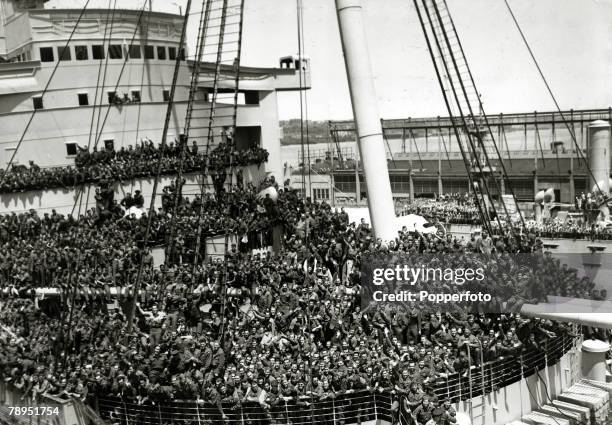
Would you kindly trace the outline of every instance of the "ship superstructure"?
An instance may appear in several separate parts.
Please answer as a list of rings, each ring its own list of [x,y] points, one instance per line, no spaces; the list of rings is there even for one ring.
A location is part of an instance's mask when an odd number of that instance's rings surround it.
[[[178,55],[186,59],[178,74],[168,137],[169,142],[178,139],[183,130],[194,62],[187,47],[179,45],[184,16],[140,9],[45,9],[45,0],[4,0],[2,4],[0,27],[0,123],[0,164],[7,164],[15,151],[19,140],[24,139],[12,163],[26,163],[30,160],[41,166],[71,165],[80,149],[120,149],[149,139],[159,144],[171,88],[175,60]],[[279,60],[279,68],[240,67],[240,83],[235,140],[238,147],[261,146],[271,154],[265,166],[267,172],[280,177],[280,130],[278,122],[277,92],[310,88],[309,61],[288,56]],[[215,69],[214,58],[203,57],[195,99],[201,110],[209,106]],[[218,91],[233,92],[235,70],[231,64],[221,64],[220,74],[224,76]],[[193,124],[189,139],[204,145],[205,129]],[[232,117],[217,117],[218,129],[226,119],[229,126]],[[217,104],[234,102],[218,97]],[[28,126],[33,110],[36,114]]]

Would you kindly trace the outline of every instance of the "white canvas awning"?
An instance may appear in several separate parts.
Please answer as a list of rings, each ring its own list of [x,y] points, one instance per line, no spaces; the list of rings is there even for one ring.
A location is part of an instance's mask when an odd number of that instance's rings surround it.
[[[396,217],[396,227],[399,232],[405,225],[408,231],[414,231],[415,229],[419,232],[425,234],[438,232],[436,226],[428,226],[428,220],[421,216],[414,214],[410,214],[405,216]],[[358,225],[363,217],[366,223],[371,224],[369,212],[368,208],[363,207],[361,208],[343,208],[349,217],[349,222],[354,222]]]

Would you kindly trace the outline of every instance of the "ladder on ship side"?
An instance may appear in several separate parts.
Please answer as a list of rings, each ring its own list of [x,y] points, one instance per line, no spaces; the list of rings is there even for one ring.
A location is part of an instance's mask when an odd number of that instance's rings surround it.
[[[229,183],[230,191],[234,181],[234,160],[236,129],[239,96],[240,68],[244,11],[244,0],[209,0],[203,1],[196,48],[195,63],[192,71],[189,98],[185,122],[184,139],[194,138],[205,142],[205,163],[201,169],[200,192],[201,197],[207,192],[209,175],[210,155],[211,149],[223,143],[229,153]],[[203,217],[205,204],[203,201],[198,216],[196,236],[196,244],[193,263],[195,267],[200,261]],[[227,251],[229,240],[226,234],[225,241],[225,251]],[[221,171],[222,179],[225,180],[225,171]],[[204,87],[206,91],[202,93],[199,87]]]
[[[221,86],[233,86],[232,96],[237,98],[237,83],[235,83],[239,64],[239,52],[241,48],[242,19],[244,0],[203,0],[201,9],[192,70],[183,132],[180,138],[181,148],[181,159],[176,181],[177,188],[181,184],[183,159],[191,136],[200,147],[205,147],[205,156],[208,157],[211,146],[221,139],[220,130],[235,127],[236,102],[232,101],[230,104],[218,102]],[[208,185],[204,169],[200,186],[205,189]],[[231,62],[231,72],[225,72],[225,78],[222,74],[223,66]],[[177,207],[179,195],[175,199],[175,208]],[[215,122],[222,119],[226,121],[221,123]],[[204,87],[206,91],[201,91],[199,87]],[[222,114],[217,113],[217,108],[221,110]],[[215,142],[215,132],[218,136]]]
[[[180,138],[180,163],[175,183],[174,210],[176,212],[182,198],[183,178],[183,167],[186,151],[190,149],[189,141],[194,140],[200,149],[204,148],[204,160],[200,165],[199,194],[202,198],[209,190],[210,151],[221,143],[225,144],[229,152],[230,186],[233,182],[233,169],[240,74],[240,63],[244,10],[244,0],[202,0],[199,16],[198,32],[194,54],[190,58],[193,62],[190,79],[189,92],[183,131]],[[203,216],[206,202],[202,202],[198,216],[195,240],[194,264],[198,264],[200,257]],[[178,214],[172,214],[170,229],[170,248],[167,253],[173,253],[175,242],[175,219]],[[170,262],[170,258],[165,259]]]
[[[469,400],[468,400],[470,416],[472,425],[485,425],[486,392],[485,375],[483,351],[482,343],[479,340],[480,348],[480,352],[479,365],[473,368],[479,368],[480,377],[479,382],[480,386],[474,386],[474,379],[470,346],[466,344],[467,349],[468,367],[468,388]]]
[[[189,94],[185,123],[184,135],[204,143],[209,149],[225,138],[221,131],[233,130],[236,105],[234,99],[238,91],[236,75],[239,67],[242,44],[242,33],[244,0],[206,0],[203,1]],[[204,86],[205,92],[199,89]]]
[[[466,142],[475,150],[474,154],[481,150],[489,154],[494,154],[494,140],[485,140],[486,130],[483,125],[484,113],[479,93],[476,87],[469,67],[447,6],[445,0],[424,0],[425,12],[432,37],[436,42],[437,51],[434,58],[443,73],[443,90],[449,98],[453,117],[458,117],[456,121],[463,127]]]
[[[445,0],[413,0],[418,15],[449,115],[452,121],[455,133],[470,180],[470,184],[474,191],[474,197],[484,223],[490,223],[492,216],[488,213],[491,211],[501,227],[500,216],[510,222],[511,218],[504,202],[500,202],[501,208],[499,214],[492,198],[501,196],[501,178],[507,182],[506,187],[514,195],[503,160],[484,110],[480,94],[477,89],[455,26]]]

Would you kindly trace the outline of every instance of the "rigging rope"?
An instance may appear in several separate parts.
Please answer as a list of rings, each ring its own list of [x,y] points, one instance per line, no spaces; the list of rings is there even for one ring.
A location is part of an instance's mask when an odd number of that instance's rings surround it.
[[[305,54],[304,35],[304,24],[303,19],[304,15],[303,8],[303,4],[302,0],[297,0],[298,12],[298,43],[299,47],[298,52],[300,68],[300,94],[303,93],[304,107],[304,114],[303,121],[305,118],[306,140],[308,163],[309,194],[314,202],[314,193],[312,187],[312,165],[310,146],[309,131],[308,108],[308,94],[305,90],[304,61]],[[311,415],[314,415],[312,399],[313,384],[312,373],[312,365],[310,361],[308,363],[308,382],[311,393],[310,392],[311,401],[310,405],[311,409]],[[307,308],[306,313],[306,322],[309,332],[312,332],[312,323],[309,310]],[[307,340],[306,343],[310,343],[312,341]],[[303,367],[307,367],[305,363]]]
[[[213,85],[213,96],[210,105],[210,109],[207,133],[207,138],[205,154],[205,161],[201,177],[200,191],[202,200],[198,217],[198,223],[196,235],[196,249],[195,249],[193,266],[194,272],[199,262],[201,246],[203,218],[205,207],[204,198],[208,177],[208,168],[210,148],[211,142],[214,137],[214,124],[219,82],[219,77],[221,70],[224,37],[225,35],[225,25],[226,21],[228,0],[223,0],[221,18],[217,43],[217,55],[215,65],[215,71]],[[205,36],[201,43],[205,44]]]
[[[468,178],[470,185],[470,190],[473,194],[475,203],[483,220],[483,224],[487,230],[491,233],[491,229],[489,220],[487,220],[486,207],[481,205],[481,200],[477,193],[476,193],[472,174],[469,171],[470,167],[465,150],[460,137],[459,130],[452,120],[452,111],[448,97],[445,90],[442,90],[443,98],[450,115],[453,130],[467,171]],[[418,0],[413,0],[421,26],[422,26],[427,46],[431,56],[436,76],[441,87],[443,87],[441,72],[433,54],[433,46],[425,28],[425,23],[420,9],[418,5]]]
[[[483,104],[481,96],[477,93],[475,82],[471,70],[467,65],[467,60],[465,60],[468,74],[470,81],[476,92],[476,96],[478,103],[480,113],[485,123],[498,159],[502,169],[502,179],[505,179],[506,183],[511,195],[514,200],[518,215],[520,219],[523,230],[527,230],[523,215],[518,204],[516,195],[508,173],[501,153],[498,147],[493,134],[492,129],[487,116],[484,110]],[[457,43],[462,56],[465,58],[465,53],[461,41],[457,35]],[[457,31],[452,17],[450,13],[448,13],[449,22],[453,31],[457,34]],[[513,164],[509,153],[509,149],[506,138],[506,146],[508,151],[508,155],[511,165]],[[506,213],[508,212],[502,198],[502,204]],[[448,6],[445,0],[443,0],[445,6],[448,12]],[[503,128],[503,124],[499,125]]]
[[[242,38],[244,11],[244,6],[245,0],[240,0],[239,36],[238,40],[237,53],[234,63],[234,71],[235,73],[232,124],[232,136],[229,142],[229,155],[230,159],[229,168],[229,173],[230,179],[228,193],[231,202],[234,186],[234,178],[235,166],[234,155],[236,148],[235,142],[236,138],[237,117],[240,76],[240,69],[242,46]],[[227,257],[230,233],[226,231],[224,243],[224,251],[225,255],[223,279],[223,301],[221,317],[225,317],[227,303],[228,281],[228,257]],[[220,341],[223,341],[225,334],[225,326],[224,321],[221,324],[221,330]],[[230,210],[228,213],[231,213],[231,206],[229,206]],[[236,329],[233,326],[230,330]],[[235,316],[234,320],[238,319]],[[234,273],[234,279],[236,278]]]
[[[87,151],[89,152],[92,140],[93,125],[96,115],[96,111],[98,103],[98,96],[101,92],[99,103],[100,101],[100,110],[102,107],[102,95],[104,92],[104,87],[108,65],[108,54],[105,55],[104,74],[102,81],[102,88],[100,88],[100,79],[102,72],[102,67],[103,59],[100,59],[97,75],[96,87],[94,97],[87,147]],[[104,52],[110,21],[110,34],[109,41],[112,36],[117,0],[114,0],[112,8],[112,18],[111,14],[107,13],[106,18],[104,33],[102,41],[102,48]],[[80,198],[79,207],[77,215],[80,216],[82,207],[85,188],[85,181],[83,181],[77,192],[77,199],[80,192]],[[85,197],[85,209],[87,212],[91,186],[87,186],[87,194]],[[97,137],[99,126],[99,110],[96,125],[96,130],[95,134]],[[112,0],[109,0],[108,4],[108,8],[111,9],[111,4]],[[71,214],[73,213],[75,208],[73,207]]]
[[[578,154],[579,154],[579,159],[583,159],[589,175],[595,183],[598,192],[603,192],[590,167],[587,159],[576,139],[574,130],[570,127],[564,114],[560,107],[558,102],[546,78],[524,33],[508,1],[509,0],[504,0],[505,4],[526,47],[550,96],[554,103],[557,110],[561,117],[563,122],[567,129]]]
[[[297,0],[297,6],[296,10],[297,16],[296,20],[297,22],[298,59],[299,68],[298,72],[299,82],[300,119],[300,141],[302,156],[302,184],[304,196],[305,198],[310,196],[312,191],[311,180],[311,172],[310,153],[308,150],[308,157],[306,157],[305,147],[304,116],[304,108],[303,77],[302,68],[303,70],[302,59],[302,5],[301,0]],[[305,170],[306,165],[308,168],[308,195],[306,192],[306,181],[305,177],[306,169]]]
[[[74,310],[78,285],[77,277],[81,275],[79,273],[80,269],[81,257],[80,253],[77,257],[75,265],[69,264],[68,285],[68,289],[72,289],[72,294],[70,298],[70,304],[68,320],[68,337],[64,338],[63,332],[65,320],[66,320],[65,309],[62,309],[61,327],[62,337],[64,340],[64,350],[66,351],[66,345],[70,337],[72,326],[72,321]],[[77,204],[79,205],[77,216],[81,216],[81,208],[83,200],[85,182],[77,189],[74,203],[71,211],[71,215],[73,214]],[[96,94],[94,101],[94,107],[92,113],[92,119],[89,135],[91,139],[91,131],[93,127],[93,121],[95,113],[95,106],[100,75],[100,67],[97,74]],[[110,14],[107,14],[105,29],[104,40],[107,32]],[[67,292],[63,301],[67,303],[69,294]],[[81,11],[81,17],[87,7],[87,3]],[[80,19],[75,24],[74,33],[78,26]],[[116,1],[113,7],[113,17],[115,11]],[[66,360],[65,358],[62,367],[66,367]],[[70,41],[70,37],[68,42],[65,48],[67,48]],[[108,2],[109,9],[112,0]],[[89,187],[86,195],[89,196]],[[49,81],[51,80],[53,73]],[[88,147],[89,150],[89,142]]]
[[[152,0],[145,0],[143,6],[140,10],[137,22],[133,33],[128,46],[133,46],[138,30],[140,27],[147,3]],[[117,106],[109,101],[106,111],[105,115],[95,141],[94,148],[98,148],[97,147],[102,136],[102,133],[112,107]],[[117,82],[115,85],[113,91],[117,97],[117,91],[120,85],[123,74],[130,56],[128,52],[125,56],[121,69],[117,78]],[[177,55],[177,58],[180,58],[180,55]]]
[[[94,121],[96,113],[96,107],[98,104],[98,95],[101,90],[103,94],[103,88],[100,90],[100,78],[102,74],[102,69],[103,59],[100,59],[97,76],[96,87],[94,97],[90,127],[87,149],[90,150]],[[107,13],[106,18],[104,33],[102,41],[102,49],[104,50],[105,45],[109,28],[109,20],[111,23],[110,28],[110,37],[112,37],[112,29],[116,7],[116,0],[109,0],[108,5],[108,9],[111,9],[111,3],[113,3],[112,10],[112,19],[111,14]],[[108,55],[105,55],[106,61],[104,67],[104,76],[102,82],[103,85],[106,78],[106,71],[108,64]],[[99,116],[95,134],[97,134],[99,123]],[[100,97],[100,109],[102,104],[102,100]]]
[[[499,130],[499,135],[500,133],[503,138],[504,143],[505,142],[507,157],[511,167],[513,166],[512,161],[512,159],[510,153],[509,145],[504,128],[503,121],[502,123],[503,119],[501,117],[500,119],[500,123],[498,128]],[[502,149],[503,147],[503,142],[502,144]],[[503,114],[500,115],[503,116]],[[502,137],[497,137],[500,138]]]
[[[424,170],[424,166],[422,160],[422,159],[415,135],[411,128],[408,129],[408,131],[410,136],[410,140],[411,146],[410,144],[410,149],[411,151],[413,144],[417,154],[421,169],[422,170]],[[409,121],[411,120],[409,117]]]
[[[544,168],[546,168],[546,161],[544,155],[544,151],[543,151],[541,139],[539,129],[537,123],[537,111],[534,115],[535,127],[536,138],[537,140],[539,149],[543,164],[544,164]]]
[[[300,90],[304,95],[304,110],[305,132],[305,137],[308,161],[309,165],[308,170],[308,176],[310,188],[310,195],[313,196],[312,183],[312,169],[311,164],[312,164],[310,144],[309,131],[308,97],[308,93],[305,88],[306,82],[306,78],[304,74],[304,62],[302,58],[306,56],[305,49],[304,24],[303,0],[298,0],[299,4],[299,10],[298,29],[300,36],[298,40],[299,44],[300,82]]]
[[[468,122],[461,106],[461,102],[454,84],[451,71],[449,72],[447,61],[444,58],[444,48],[440,46],[440,42],[437,35],[434,24],[425,0],[422,0],[427,14],[435,41],[447,76],[449,76],[449,81],[456,103],[458,107],[461,120],[465,129],[467,138],[470,146],[481,177],[481,182],[484,187],[488,200],[492,209],[495,214],[495,218],[500,228],[503,228],[488,185],[483,166],[480,161],[478,149],[474,143],[470,130]],[[445,45],[456,73],[459,84],[468,108],[469,116],[475,128],[475,134],[476,140],[485,157],[485,168],[488,163],[490,173],[492,173],[493,167],[479,132],[474,112],[472,109],[465,85],[461,77],[461,73],[452,49],[452,45],[450,41],[438,6],[435,0],[432,1],[439,29],[442,34]],[[502,206],[510,222],[510,216],[506,208],[505,204],[502,199]],[[492,178],[498,193],[501,193],[497,180]],[[468,174],[472,171],[468,169]],[[448,112],[452,115],[452,111]]]
[[[138,101],[136,127],[135,144],[139,141],[138,137],[139,135],[142,105],[145,71],[147,67],[147,61],[144,56],[144,51],[141,51],[140,53],[142,60],[141,77],[139,93],[140,98]],[[150,14],[146,14],[146,21],[144,25],[144,32],[142,26],[140,27],[141,33],[144,36],[141,43],[144,47],[148,44],[148,40],[150,20]],[[181,50],[183,46],[179,46],[178,55],[180,55]],[[131,49],[131,45],[128,48],[128,53],[130,55],[129,49]],[[150,84],[149,86],[149,93],[150,91]]]
[[[106,47],[106,33],[107,29],[105,26],[105,35],[102,44],[102,50],[104,53],[104,71],[102,79],[102,84],[100,89],[100,93],[98,114],[96,120],[96,129],[94,139],[95,141],[104,129],[100,127],[100,121],[104,96],[104,90],[106,85],[106,81],[110,56],[108,50]],[[108,46],[110,46],[113,35],[113,31],[114,27],[116,6],[117,0],[114,0],[112,13],[112,17],[110,23],[110,32],[108,35]],[[99,85],[96,86],[96,96],[94,104],[94,114],[95,112],[95,105],[98,101],[98,91]],[[88,142],[88,152],[91,146],[91,139]],[[102,60],[99,65],[102,66]],[[94,145],[97,146],[97,141]],[[91,135],[91,128],[90,133]]]
[[[66,49],[68,49],[78,26],[91,0],[87,0],[86,4],[82,9],[66,42],[63,47],[51,74],[42,92],[41,97],[43,100],[57,71],[61,62],[60,59]],[[9,161],[8,162],[1,180],[0,181],[0,186],[2,186],[6,180],[6,176],[22,144],[32,122],[39,109],[33,109],[33,110],[18,142]]]
[[[448,149],[446,145],[446,141],[445,141],[442,128],[440,122],[440,117],[438,117],[438,137],[442,144],[445,152],[449,167],[450,168],[452,169],[452,165]],[[450,138],[449,140],[449,145],[450,143]]]
[[[334,149],[337,151],[338,156],[340,163],[342,169],[344,169],[344,160],[337,131],[335,128],[336,127],[332,128],[332,121],[328,121],[328,129],[330,136],[330,152],[332,152],[332,158]]]
[[[383,125],[383,120],[382,118],[380,119],[383,138],[385,142],[388,151],[392,161],[394,168],[398,169],[397,168],[391,147]]]
[[[162,136],[160,153],[152,191],[149,209],[147,216],[147,223],[140,255],[140,262],[137,273],[132,295],[132,304],[128,316],[127,335],[131,334],[133,326],[133,319],[135,314],[136,302],[141,285],[144,268],[145,253],[147,252],[152,220],[155,210],[155,202],[160,176],[163,168],[167,135],[172,114],[178,76],[183,55],[177,54],[175,62],[173,77],[169,97]],[[183,46],[185,41],[189,14],[185,14],[179,46]],[[187,0],[187,10],[189,10],[191,4],[191,0]],[[133,38],[131,44],[133,43]]]
[[[186,144],[188,143],[191,125],[191,119],[193,111],[193,106],[196,102],[195,98],[197,91],[197,87],[201,64],[208,28],[208,24],[211,8],[212,1],[206,1],[204,0],[200,12],[200,17],[196,47],[196,52],[191,79],[189,96],[184,126],[183,135]],[[176,220],[178,210],[182,195],[182,190],[178,190],[182,182],[183,165],[186,146],[181,149],[180,153],[181,157],[175,186],[177,189],[175,196],[170,225],[169,247],[166,261],[170,262],[174,252],[175,242]],[[206,175],[206,162],[208,159],[208,149],[205,153],[204,162],[202,165],[202,176]],[[203,206],[203,200],[204,186],[201,189],[201,200]]]
[[[105,49],[104,41],[102,46],[105,56],[105,60],[104,73],[102,81],[102,87],[100,95],[100,105],[97,118],[94,149],[96,149],[101,138],[111,107],[115,105],[108,98],[108,104],[105,116],[100,125],[100,120],[102,105],[104,98],[104,90],[106,83],[106,79],[108,68],[108,64],[110,56],[109,52],[113,34],[116,6],[116,0],[113,6],[113,12],[111,20],[108,49]],[[139,29],[142,29],[141,23],[147,4],[153,0],[145,0],[142,7],[129,44],[120,72],[113,90],[117,97],[117,90],[119,86],[125,69],[130,57],[130,53],[129,49],[133,44]],[[87,211],[89,203],[89,197],[91,186],[88,186],[86,199],[85,210]],[[142,52],[143,56],[143,69],[145,64],[144,52]],[[88,152],[91,145],[91,139],[88,143]],[[141,90],[141,98],[142,96],[142,88]],[[137,125],[139,127],[139,120]]]

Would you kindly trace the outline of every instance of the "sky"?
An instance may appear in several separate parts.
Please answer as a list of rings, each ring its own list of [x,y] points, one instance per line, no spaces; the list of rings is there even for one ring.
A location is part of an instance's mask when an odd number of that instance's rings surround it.
[[[562,109],[586,109],[612,106],[612,0],[508,0]],[[503,0],[446,0],[487,113],[502,113],[554,110],[554,105],[522,41]],[[382,118],[397,118],[447,115],[440,90],[412,0],[363,0],[364,18],[379,110]],[[311,60],[312,88],[307,95],[309,120],[352,119],[350,100],[341,47],[334,0],[303,0],[304,52]],[[248,66],[277,67],[280,56],[297,54],[296,0],[246,0],[242,64]],[[300,118],[299,98],[296,93],[279,93],[279,114],[281,119]],[[178,12],[180,6],[184,9],[187,0],[153,0],[154,10]],[[75,7],[84,4],[85,0],[51,0],[47,7]],[[190,46],[194,46],[197,33],[197,15],[192,15],[188,33]],[[108,5],[108,0],[90,0],[92,6]],[[201,1],[193,0],[192,14],[200,10]],[[131,1],[142,4],[142,0],[119,0],[124,8]]]

